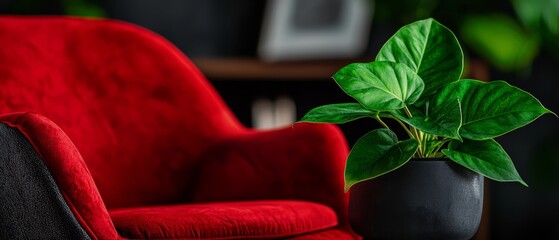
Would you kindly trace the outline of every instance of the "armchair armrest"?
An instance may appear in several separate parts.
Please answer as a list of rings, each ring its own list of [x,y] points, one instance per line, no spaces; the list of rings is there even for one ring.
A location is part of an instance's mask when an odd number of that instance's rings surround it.
[[[288,128],[270,131],[251,131],[225,139],[208,151],[200,161],[198,181],[198,187],[194,195],[194,201],[200,202],[213,201],[226,201],[260,199],[293,199],[304,200],[322,203],[331,207],[338,213],[340,224],[345,222],[347,197],[344,193],[344,182],[343,173],[348,150],[348,146],[342,133],[336,126],[324,124],[313,124],[301,123]]]
[[[48,170],[68,207],[75,217],[77,221],[90,238],[95,239],[118,239],[120,238],[116,231],[101,197],[89,171],[79,152],[65,133],[55,124],[44,116],[33,113],[18,113],[0,116],[0,122],[17,129],[25,136],[41,159]]]

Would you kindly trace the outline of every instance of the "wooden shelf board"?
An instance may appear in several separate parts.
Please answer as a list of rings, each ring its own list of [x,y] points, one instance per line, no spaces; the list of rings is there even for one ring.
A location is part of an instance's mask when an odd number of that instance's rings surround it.
[[[199,58],[191,60],[210,80],[222,81],[226,80],[259,81],[271,80],[280,81],[310,80],[325,81],[330,81],[332,76],[341,68],[353,62],[367,62],[373,60],[361,59],[331,60],[299,61],[281,62],[268,62],[260,60],[256,58]],[[488,80],[488,72],[487,65],[480,61],[469,60],[469,70],[467,76],[486,81]]]
[[[331,76],[341,68],[358,60],[331,60],[309,61],[277,62],[267,62],[254,58],[200,58],[192,60],[197,67],[209,78],[213,80],[278,80],[282,81],[299,80],[331,80]]]

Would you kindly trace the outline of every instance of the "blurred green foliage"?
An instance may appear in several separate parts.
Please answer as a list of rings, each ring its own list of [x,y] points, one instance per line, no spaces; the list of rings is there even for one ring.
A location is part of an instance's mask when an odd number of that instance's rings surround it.
[[[90,17],[96,17],[101,18],[107,15],[104,9],[100,7],[96,0],[63,0],[63,6],[65,11],[67,15],[81,16]]]
[[[13,14],[28,14],[32,15],[51,14],[60,14],[76,16],[90,17],[103,18],[107,16],[106,11],[101,6],[99,0],[9,0],[2,3],[2,13]]]
[[[375,20],[398,24],[407,23],[427,17],[433,17],[443,22],[460,35],[467,48],[484,59],[495,68],[504,72],[524,72],[529,70],[535,58],[543,52],[559,59],[559,0],[496,0],[492,1],[478,0],[459,0],[451,1],[429,0],[410,1],[400,0],[374,0],[376,5]]]
[[[512,71],[516,69],[524,69],[530,66],[537,54],[540,44],[539,39],[536,34],[526,30],[516,23],[513,19],[502,14],[470,16],[466,17],[461,27],[460,32],[463,41],[474,51],[492,64],[496,68],[502,71]]]

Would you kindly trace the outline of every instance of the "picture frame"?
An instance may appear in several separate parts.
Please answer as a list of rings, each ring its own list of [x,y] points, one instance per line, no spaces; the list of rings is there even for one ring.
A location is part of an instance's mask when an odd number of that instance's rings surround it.
[[[260,58],[269,61],[296,60],[351,58],[356,57],[364,52],[368,45],[373,9],[373,1],[369,0],[268,0],[266,8],[258,48],[258,54]]]

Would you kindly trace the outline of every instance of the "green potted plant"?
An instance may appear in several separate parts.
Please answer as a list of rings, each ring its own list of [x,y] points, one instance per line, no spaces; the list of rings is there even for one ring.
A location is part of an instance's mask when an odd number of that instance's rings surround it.
[[[450,30],[433,19],[426,19],[404,26],[384,44],[374,61],[366,63],[353,63],[340,70],[332,77],[346,94],[354,98],[357,102],[325,105],[312,109],[299,122],[340,124],[367,117],[377,120],[383,127],[367,133],[356,142],[347,159],[345,171],[345,190],[350,192],[349,216],[352,229],[366,238],[426,238],[467,239],[475,233],[480,222],[483,196],[483,176],[493,180],[506,182],[511,181],[527,186],[517,172],[511,159],[494,138],[526,125],[546,113],[553,113],[547,109],[532,95],[503,81],[484,82],[471,79],[461,79],[463,68],[463,54],[459,42]],[[399,140],[388,124],[401,127],[409,139]]]

